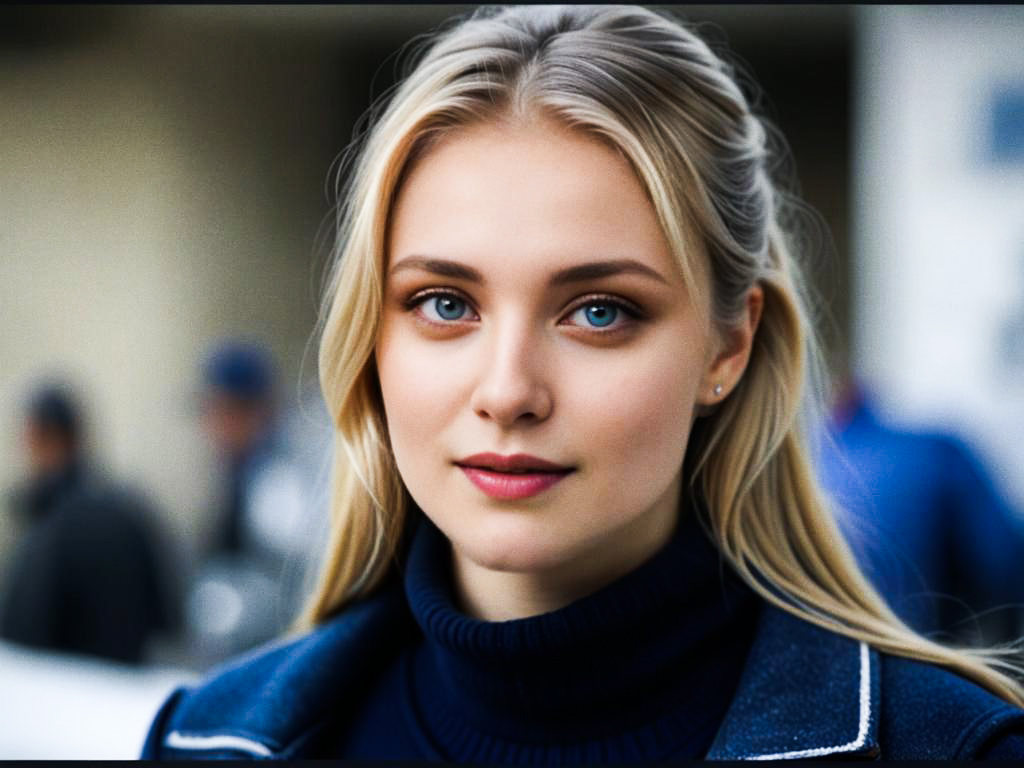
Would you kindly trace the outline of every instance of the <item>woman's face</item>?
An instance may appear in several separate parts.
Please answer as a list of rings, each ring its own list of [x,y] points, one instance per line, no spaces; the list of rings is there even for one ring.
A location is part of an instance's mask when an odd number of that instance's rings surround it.
[[[487,125],[460,130],[431,149],[412,169],[398,196],[391,223],[383,315],[376,356],[390,438],[399,471],[413,499],[453,543],[457,574],[518,574],[553,579],[566,594],[591,589],[630,570],[655,552],[672,533],[680,496],[682,463],[696,404],[714,401],[714,342],[687,291],[651,204],[627,163],[612,150],[590,138],[542,122],[520,127]],[[518,466],[502,465],[502,458],[525,457]]]

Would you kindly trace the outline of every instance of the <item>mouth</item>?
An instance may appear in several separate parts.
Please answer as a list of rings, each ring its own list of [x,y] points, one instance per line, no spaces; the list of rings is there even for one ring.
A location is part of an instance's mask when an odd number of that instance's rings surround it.
[[[575,467],[561,465],[525,454],[518,454],[506,457],[495,454],[477,454],[455,462],[473,484],[490,497],[500,499],[521,499],[536,495],[552,487],[574,471]]]

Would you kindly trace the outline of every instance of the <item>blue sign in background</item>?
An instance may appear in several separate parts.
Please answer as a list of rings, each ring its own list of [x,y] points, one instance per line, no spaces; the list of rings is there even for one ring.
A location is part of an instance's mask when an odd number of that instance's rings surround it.
[[[989,134],[989,156],[992,161],[998,163],[1024,163],[1024,82],[1011,85],[1003,85],[994,90],[991,104]]]

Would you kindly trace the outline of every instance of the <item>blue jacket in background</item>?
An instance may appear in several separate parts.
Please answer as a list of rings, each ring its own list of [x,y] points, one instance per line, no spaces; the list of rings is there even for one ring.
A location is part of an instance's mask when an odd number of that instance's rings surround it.
[[[862,567],[899,616],[918,631],[924,633],[966,634],[972,627],[977,613],[1014,605],[1024,607],[1024,527],[973,451],[954,435],[895,429],[879,420],[866,394],[856,391],[846,420],[834,430],[835,444],[825,444],[818,463],[822,482],[838,503],[841,522]],[[994,632],[986,642],[1014,640],[1021,624],[1011,608],[982,618]]]
[[[799,758],[925,759],[1024,758],[1024,713],[974,684],[940,668],[878,652],[865,645],[806,622],[766,605],[735,697],[708,754],[708,759]],[[171,695],[157,714],[144,746],[143,757],[173,759],[332,757],[317,750],[327,730],[345,726],[345,714],[359,707],[368,685],[386,662],[409,619],[401,589],[392,585],[361,601],[307,635],[256,652],[223,668],[195,690],[180,689]]]

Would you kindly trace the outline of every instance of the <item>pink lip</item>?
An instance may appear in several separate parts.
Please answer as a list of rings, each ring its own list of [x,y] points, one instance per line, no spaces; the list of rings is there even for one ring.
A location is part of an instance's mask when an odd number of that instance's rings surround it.
[[[471,482],[492,498],[503,499],[522,499],[536,495],[552,487],[572,472],[574,468],[557,464],[525,454],[518,454],[507,457],[491,453],[475,454],[456,462]]]
[[[519,499],[531,497],[553,486],[567,476],[572,471],[513,474],[488,470],[475,467],[462,466],[461,468],[471,482],[491,497],[501,499]]]

